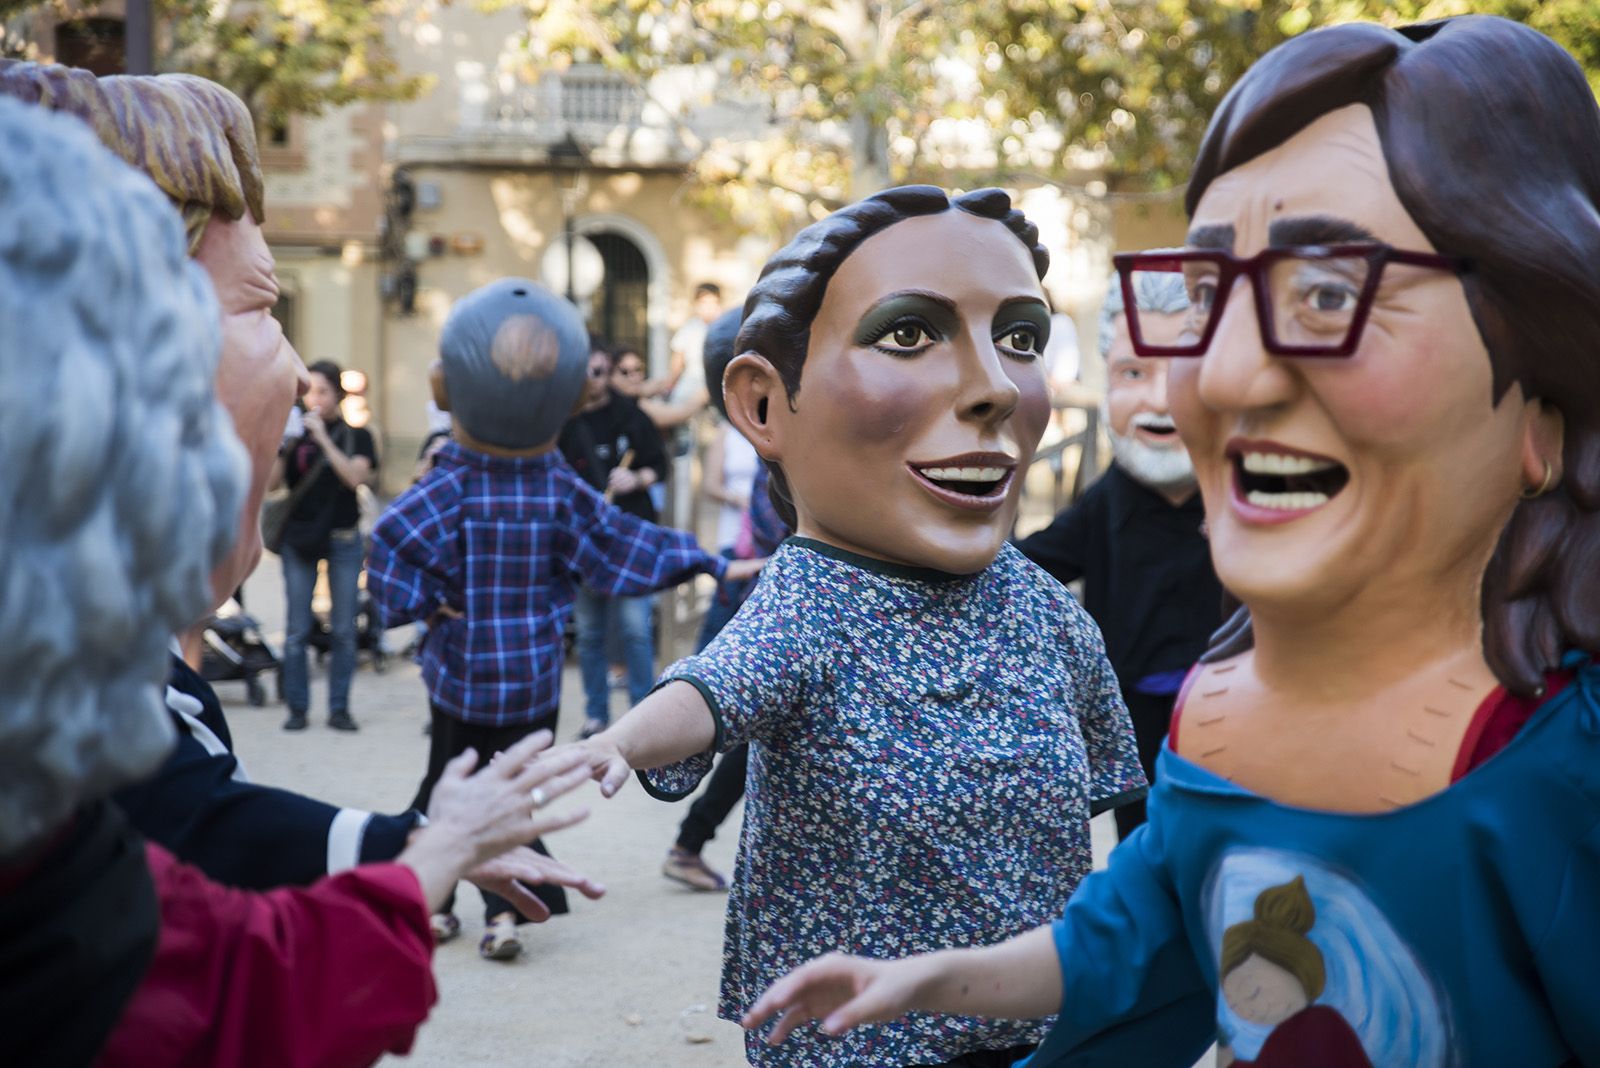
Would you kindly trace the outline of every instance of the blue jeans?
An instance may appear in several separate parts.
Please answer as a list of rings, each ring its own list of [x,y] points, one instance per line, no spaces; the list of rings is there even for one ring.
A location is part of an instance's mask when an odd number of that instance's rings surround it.
[[[609,598],[579,587],[576,593],[575,612],[580,670],[586,697],[586,715],[588,719],[608,724],[610,720],[610,700],[606,640],[608,628],[615,625],[620,628],[630,704],[636,704],[650,692],[654,682],[654,649],[651,622],[653,596]]]
[[[331,599],[330,624],[330,662],[328,678],[328,713],[348,712],[348,697],[356,659],[356,637],[355,622],[360,577],[364,563],[364,547],[357,529],[333,531],[327,558]],[[290,711],[305,713],[310,703],[306,647],[313,625],[312,598],[317,575],[317,558],[307,558],[286,544],[281,553],[287,600],[287,627],[283,666],[283,694]]]

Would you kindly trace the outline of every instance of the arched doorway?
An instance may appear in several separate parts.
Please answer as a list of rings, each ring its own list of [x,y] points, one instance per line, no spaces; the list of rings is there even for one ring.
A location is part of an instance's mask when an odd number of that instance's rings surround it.
[[[633,241],[618,232],[606,230],[589,232],[586,236],[599,252],[604,266],[603,281],[590,302],[589,327],[591,334],[616,345],[632,347],[647,357],[649,352],[649,269],[643,253]]]
[[[605,258],[606,278],[590,303],[588,311],[591,329],[602,336],[609,325],[628,336],[606,337],[618,343],[642,344],[652,376],[666,373],[669,331],[667,321],[672,281],[670,264],[658,238],[646,225],[620,212],[578,216],[574,223],[576,232],[594,242]],[[620,260],[637,254],[643,261],[642,273],[637,260],[626,268],[619,263],[618,287],[622,290],[613,297],[606,292],[613,280],[608,249]],[[623,309],[638,307],[642,298],[644,312],[644,326],[641,339],[637,325],[630,325],[630,314]],[[605,310],[608,300],[615,310],[609,322]],[[631,296],[622,279],[634,279]],[[636,282],[643,273],[642,289]]]

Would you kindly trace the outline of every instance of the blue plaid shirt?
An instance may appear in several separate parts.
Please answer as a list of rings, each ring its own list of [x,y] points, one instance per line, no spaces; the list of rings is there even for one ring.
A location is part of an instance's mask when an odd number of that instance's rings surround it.
[[[556,450],[531,458],[493,458],[449,442],[437,455],[435,468],[393,502],[374,527],[367,586],[388,627],[429,618],[442,603],[462,612],[462,618],[445,620],[429,630],[423,649],[422,673],[432,701],[443,711],[472,725],[505,726],[553,717],[559,708],[563,631],[572,609],[575,582],[609,596],[636,596],[672,586],[702,571],[720,578],[726,562],[703,551],[690,534],[647,523],[612,506],[568,466]]]

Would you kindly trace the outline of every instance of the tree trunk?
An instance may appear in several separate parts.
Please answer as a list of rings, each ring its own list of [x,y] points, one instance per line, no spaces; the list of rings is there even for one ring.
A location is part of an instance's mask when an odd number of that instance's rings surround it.
[[[875,121],[861,109],[851,115],[852,163],[851,200],[855,201],[888,187],[891,181],[888,153],[888,132],[882,124]]]

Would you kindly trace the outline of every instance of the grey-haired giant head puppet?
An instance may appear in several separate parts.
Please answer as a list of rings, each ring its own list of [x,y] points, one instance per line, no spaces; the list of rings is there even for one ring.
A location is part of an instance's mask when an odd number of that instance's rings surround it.
[[[204,614],[211,601],[209,572],[232,544],[244,486],[244,458],[227,414],[212,395],[220,341],[220,313],[203,270],[189,260],[182,219],[149,179],[118,161],[79,120],[0,98],[0,769],[0,857],[15,854],[59,825],[77,807],[153,770],[171,746],[171,728],[160,697],[170,636]]]
[[[580,313],[568,302],[536,282],[509,277],[480,288],[457,301],[442,331],[439,362],[432,373],[436,404],[452,413],[458,432],[465,431],[464,444],[478,443],[500,449],[525,450],[553,441],[573,410],[584,387],[590,343]]]

